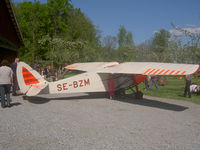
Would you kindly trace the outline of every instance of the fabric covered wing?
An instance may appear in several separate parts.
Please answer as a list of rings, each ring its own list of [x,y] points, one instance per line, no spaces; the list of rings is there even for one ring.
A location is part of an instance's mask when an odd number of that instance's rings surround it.
[[[77,63],[66,66],[65,68],[71,70],[77,70],[90,72],[93,71],[97,71],[95,70],[109,67],[120,64],[117,62],[89,62],[87,63]]]
[[[134,74],[153,75],[183,75],[192,74],[199,70],[199,65],[185,64],[164,63],[145,62],[125,62],[127,63],[122,63],[118,65],[112,67],[106,68],[104,68],[98,71],[98,73],[113,73],[130,74]]]

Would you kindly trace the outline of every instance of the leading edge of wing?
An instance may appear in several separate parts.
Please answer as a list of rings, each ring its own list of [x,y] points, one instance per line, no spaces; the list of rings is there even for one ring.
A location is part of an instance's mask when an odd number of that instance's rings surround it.
[[[127,63],[122,63],[118,65],[111,67],[103,68],[100,70],[96,72],[99,73],[110,73],[129,74],[135,74],[152,75],[185,75],[192,74],[199,70],[200,70],[200,66],[199,65],[189,64],[183,64],[169,63],[165,63],[147,62],[125,62]]]
[[[93,71],[97,71],[98,69],[102,70],[101,69],[114,66],[119,64],[119,62],[87,62],[85,63],[75,63],[67,66],[64,68],[71,70],[77,70],[89,72]]]

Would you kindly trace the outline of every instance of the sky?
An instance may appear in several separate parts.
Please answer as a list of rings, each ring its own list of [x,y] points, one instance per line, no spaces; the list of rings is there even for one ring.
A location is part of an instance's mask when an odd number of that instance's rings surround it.
[[[155,32],[161,29],[164,29],[176,34],[181,34],[173,30],[172,23],[182,28],[184,28],[192,32],[196,32],[200,33],[200,0],[72,0],[72,4],[73,4],[75,8],[80,8],[82,12],[86,15],[101,32],[102,38],[108,35],[117,36],[120,26],[125,26],[126,30],[132,33],[134,42],[137,45],[143,42],[152,38]],[[25,0],[11,0],[14,2],[22,2]],[[46,2],[46,0],[40,0],[40,2]]]

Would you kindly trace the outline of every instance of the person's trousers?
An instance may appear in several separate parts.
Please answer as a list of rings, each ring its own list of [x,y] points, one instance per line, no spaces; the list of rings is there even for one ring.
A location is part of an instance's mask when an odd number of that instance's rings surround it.
[[[150,80],[149,89],[151,89],[153,83],[154,83],[157,90],[158,90],[157,79],[155,78],[156,79],[152,79]]]
[[[1,103],[1,107],[4,108],[5,106],[5,96],[6,94],[7,104],[8,105],[10,105],[10,89],[11,85],[9,84],[0,84],[0,89]]]
[[[13,90],[12,93],[15,94],[17,93],[15,92],[19,89],[18,85],[17,78],[14,74],[13,79],[13,84],[14,82],[13,86]]]
[[[191,83],[191,80],[186,80],[186,83],[184,92],[184,96],[186,96],[188,92],[188,95],[190,98],[191,96],[190,87]]]

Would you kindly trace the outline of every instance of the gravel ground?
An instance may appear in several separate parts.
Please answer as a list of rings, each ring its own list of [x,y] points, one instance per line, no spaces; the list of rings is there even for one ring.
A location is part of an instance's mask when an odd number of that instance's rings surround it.
[[[69,95],[43,95],[29,98],[24,101],[22,96],[12,97],[12,102],[14,106],[10,108],[0,109],[0,150],[85,150],[168,150],[200,150],[200,105],[184,101],[172,100],[149,97],[145,96],[145,98],[141,100],[137,100],[132,98],[127,98],[116,100],[110,100],[102,97],[102,95],[96,94],[92,95],[82,94],[73,94]]]

